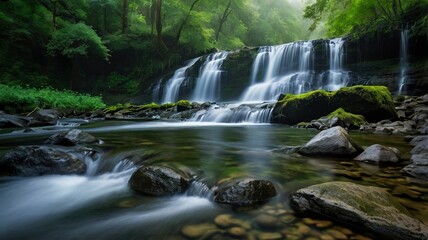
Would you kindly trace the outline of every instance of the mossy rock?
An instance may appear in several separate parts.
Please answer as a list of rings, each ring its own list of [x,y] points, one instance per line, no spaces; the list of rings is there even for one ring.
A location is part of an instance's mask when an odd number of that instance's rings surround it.
[[[332,93],[322,90],[314,91],[302,94],[291,94],[281,95],[279,100],[275,106],[273,112],[273,122],[278,123],[296,124],[302,122],[308,122],[312,120],[328,114],[332,112],[330,108],[330,101]]]
[[[324,90],[318,90],[302,94],[291,94],[281,95],[273,111],[273,122],[277,123],[294,124],[302,122],[309,122],[327,115],[335,111],[340,108],[344,110],[341,116],[345,116],[345,112],[361,115],[369,122],[376,122],[384,119],[395,118],[397,117],[393,100],[389,90],[383,86],[359,86],[346,87],[334,92],[328,92]],[[353,118],[361,120],[358,116],[351,116]]]
[[[350,112],[357,114],[363,115],[367,121],[372,122],[377,122],[386,119],[392,118],[396,118],[397,116],[392,96],[387,87],[383,86],[363,86],[359,85],[357,86],[349,87],[340,89],[332,96],[331,103],[333,108],[336,109],[342,107],[345,111]]]
[[[180,112],[185,111],[189,109],[190,109],[191,105],[190,101],[186,100],[181,100],[176,103],[177,107],[177,112]]]
[[[347,112],[342,108],[338,108],[338,109],[326,116],[326,118],[330,120],[330,123],[334,118],[338,118],[347,128],[352,129],[358,128],[362,125],[367,123],[367,122],[364,117],[364,116]]]

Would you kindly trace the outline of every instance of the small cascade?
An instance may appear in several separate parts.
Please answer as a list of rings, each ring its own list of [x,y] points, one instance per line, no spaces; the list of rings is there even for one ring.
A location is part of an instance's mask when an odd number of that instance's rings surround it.
[[[343,68],[344,56],[343,46],[346,41],[342,38],[338,38],[329,40],[329,52],[330,57],[329,64],[330,68],[328,72],[328,81],[326,86],[322,88],[331,91],[335,91],[347,85],[348,83],[348,76],[347,72],[344,72],[342,68]]]
[[[216,101],[220,96],[220,85],[221,77],[223,72],[221,69],[222,64],[228,55],[228,52],[220,52],[214,53],[209,55],[204,63],[201,68],[192,97],[192,101],[200,102],[211,101]]]
[[[244,102],[267,101],[276,100],[281,93],[301,93],[310,90],[311,82],[313,75],[312,71],[313,53],[313,47],[312,42],[308,41],[309,42],[296,42],[277,46],[260,48],[258,55],[254,64],[253,74],[255,80],[262,72],[263,78],[262,82],[253,84],[245,91],[241,98]]]
[[[213,192],[205,183],[198,181],[193,181],[186,192],[186,196],[194,196],[202,198],[205,198],[210,200],[213,199]]]
[[[233,123],[270,123],[272,118],[273,104],[261,104],[257,105],[243,104],[225,104],[221,106],[215,105],[210,109],[199,112],[195,115],[194,120],[201,122]]]
[[[127,171],[135,168],[136,166],[134,162],[128,159],[124,159],[115,165],[112,171],[112,173],[118,173]]]
[[[186,74],[188,69],[196,63],[199,59],[200,58],[194,58],[196,59],[189,60],[185,66],[176,70],[174,74],[168,81],[166,84],[163,97],[162,99],[162,103],[175,102],[179,100],[178,98],[180,89],[180,87],[187,76]]]
[[[269,62],[269,53],[272,52],[272,46],[263,46],[262,48],[261,46],[256,57],[253,63],[251,75],[250,84],[252,85],[256,83],[257,82],[263,81],[265,77],[265,71],[266,67]]]
[[[397,95],[401,95],[404,93],[406,81],[407,80],[408,56],[408,29],[403,29],[401,32],[400,56],[400,76],[398,90]]]

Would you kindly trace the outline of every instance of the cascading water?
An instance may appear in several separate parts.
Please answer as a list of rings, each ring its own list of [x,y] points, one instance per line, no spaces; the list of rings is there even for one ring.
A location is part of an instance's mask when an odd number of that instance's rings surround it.
[[[408,58],[408,52],[407,54],[408,48],[408,29],[403,29],[401,32],[401,37],[400,56],[400,76],[398,90],[398,95],[402,95],[404,90],[405,90],[405,86],[407,78]]]
[[[263,77],[262,82],[258,83],[254,80],[255,84],[252,84],[244,93],[241,99],[245,102],[273,101],[277,99],[280,94],[285,93],[301,93],[310,90],[310,86],[313,75],[312,69],[313,53],[313,47],[312,42],[298,42],[270,47],[261,47],[254,63],[253,75],[255,80],[262,72]]]
[[[178,98],[181,85],[186,78],[186,74],[188,69],[196,63],[199,59],[200,58],[197,58],[190,60],[185,66],[176,70],[173,76],[168,81],[166,85],[166,89],[164,90],[164,94],[162,99],[162,103],[175,102],[179,100]]]
[[[226,104],[221,106],[215,105],[211,109],[207,110],[203,110],[199,112],[195,115],[194,120],[202,122],[234,123],[270,123],[273,109],[273,104],[242,104],[239,103],[235,104]]]
[[[201,68],[192,97],[192,101],[199,102],[212,101],[216,101],[220,96],[220,85],[221,77],[223,72],[221,69],[222,64],[228,55],[228,52],[220,52],[214,53],[209,55],[204,63]]]
[[[344,59],[343,46],[345,42],[343,38],[337,38],[329,40],[329,52],[330,57],[329,64],[330,68],[328,74],[329,74],[328,79],[327,85],[322,88],[331,91],[335,91],[347,85],[349,80],[347,72],[343,71],[343,65]]]

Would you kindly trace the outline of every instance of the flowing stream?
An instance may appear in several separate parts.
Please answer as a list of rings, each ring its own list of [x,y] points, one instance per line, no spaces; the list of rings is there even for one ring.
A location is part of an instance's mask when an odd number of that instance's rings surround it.
[[[207,226],[215,226],[214,219],[220,215],[230,216],[244,226],[248,226],[246,234],[255,238],[267,230],[258,224],[258,217],[267,214],[278,218],[278,228],[267,231],[284,234],[299,235],[298,227],[306,221],[293,213],[288,203],[288,197],[295,190],[313,184],[335,180],[380,186],[388,189],[416,215],[427,222],[428,204],[420,199],[427,198],[428,188],[407,181],[400,171],[402,166],[382,168],[344,159],[305,157],[283,153],[280,147],[302,145],[318,132],[314,130],[296,129],[273,125],[248,123],[232,124],[205,122],[150,122],[138,123],[123,121],[102,121],[82,124],[79,128],[92,134],[103,143],[84,146],[99,152],[89,165],[87,175],[51,175],[25,178],[17,177],[2,177],[0,181],[0,239],[168,239],[172,238],[187,239],[182,230],[187,226],[197,225],[196,229],[203,229]],[[271,180],[280,194],[261,208],[237,211],[213,203],[211,187],[217,183],[234,177],[251,177]],[[128,187],[127,183],[133,171],[140,165],[167,165],[196,173],[197,179],[185,193],[164,197],[145,196],[132,192]],[[54,127],[36,128],[31,132],[0,130],[0,156],[14,147],[22,145],[42,145],[45,138],[58,131],[70,129],[61,125]],[[365,147],[376,142],[398,148],[408,159],[410,147],[398,136],[385,137],[376,135],[353,132],[351,137]],[[300,238],[312,237],[338,227],[334,224],[324,228],[308,225],[310,232]],[[221,239],[229,238],[226,228],[217,227],[214,235]],[[78,152],[81,147],[60,147],[71,152]],[[403,195],[403,191],[418,192],[418,197]],[[353,228],[354,235],[367,234]],[[275,215],[277,211],[284,215]]]

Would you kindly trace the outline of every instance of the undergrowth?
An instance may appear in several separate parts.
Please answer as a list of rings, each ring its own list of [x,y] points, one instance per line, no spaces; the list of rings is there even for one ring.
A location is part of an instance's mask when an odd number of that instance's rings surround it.
[[[59,110],[89,111],[106,107],[100,96],[91,96],[87,94],[83,94],[70,91],[67,90],[61,91],[50,88],[29,88],[18,86],[12,86],[0,84],[0,110],[3,110],[9,113],[22,113],[29,112],[37,108],[51,108]]]

